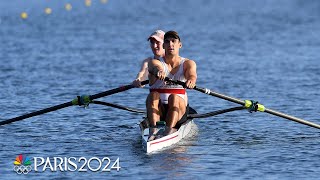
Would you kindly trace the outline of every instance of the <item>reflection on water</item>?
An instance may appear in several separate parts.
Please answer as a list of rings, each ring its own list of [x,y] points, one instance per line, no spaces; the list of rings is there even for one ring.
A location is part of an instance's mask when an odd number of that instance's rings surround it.
[[[173,172],[172,175],[174,177],[178,177],[182,174],[178,171],[183,168],[188,167],[193,160],[191,156],[186,153],[188,150],[194,146],[196,146],[198,137],[198,126],[194,123],[193,122],[190,132],[186,137],[176,144],[172,146],[153,153],[148,154],[150,162],[147,164],[150,164],[153,171],[160,172],[169,172],[167,171]]]

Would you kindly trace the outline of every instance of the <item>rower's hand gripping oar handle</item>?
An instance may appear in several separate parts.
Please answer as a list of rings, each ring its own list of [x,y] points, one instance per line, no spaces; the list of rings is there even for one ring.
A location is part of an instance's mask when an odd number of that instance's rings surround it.
[[[250,112],[255,111],[265,112],[270,114],[284,118],[290,120],[303,124],[319,129],[320,129],[320,125],[306,120],[289,115],[270,109],[269,109],[264,106],[263,105],[251,100],[245,100],[245,101],[232,97],[222,94],[218,93],[206,88],[203,88],[195,86],[193,89],[206,94],[213,96],[229,101],[245,106]],[[173,80],[167,77],[166,76],[165,81],[166,81],[180,85],[184,86],[185,88],[185,83],[181,81],[177,80]]]
[[[186,87],[186,83],[178,80],[173,80],[167,77],[166,76],[164,80],[172,83],[180,85],[184,87]]]

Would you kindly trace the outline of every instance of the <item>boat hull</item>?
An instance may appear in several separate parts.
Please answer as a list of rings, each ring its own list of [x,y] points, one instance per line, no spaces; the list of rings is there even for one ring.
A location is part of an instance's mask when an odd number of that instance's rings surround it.
[[[146,119],[144,119],[144,120],[140,122],[140,126],[142,139],[142,143],[143,147],[147,153],[151,153],[173,145],[180,141],[182,139],[187,135],[188,135],[191,130],[192,126],[193,122],[194,123],[192,119],[187,120],[186,122],[182,124],[178,130],[176,132],[171,134],[152,141],[148,142],[149,131],[149,127],[146,125],[148,120]]]

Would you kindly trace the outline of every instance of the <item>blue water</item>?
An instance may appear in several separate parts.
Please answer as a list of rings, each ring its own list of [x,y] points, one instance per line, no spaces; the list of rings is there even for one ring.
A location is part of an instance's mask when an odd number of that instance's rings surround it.
[[[274,0],[260,1],[249,0],[237,1],[215,1],[197,0],[171,1],[167,0],[149,1],[110,0],[105,4],[93,0],[91,7],[86,7],[83,1],[75,0],[64,1],[13,0],[0,2],[0,96],[1,112],[0,121],[37,110],[70,101],[78,95],[93,94],[130,83],[134,78],[143,59],[151,55],[147,39],[148,35],[156,29],[177,30],[181,36],[183,45],[181,56],[196,60],[198,73],[198,86],[208,88],[221,93],[242,99],[254,99],[270,108],[314,122],[319,124],[320,80],[320,21],[320,1],[285,0],[279,1]],[[195,120],[196,124],[188,137],[176,146],[151,155],[145,154],[141,146],[140,132],[137,123],[142,119],[141,115],[92,104],[86,109],[79,107],[71,107],[0,127],[0,179],[84,179],[110,178],[165,179],[320,179],[320,147],[320,130],[264,113],[234,112],[213,117]],[[18,175],[13,170],[13,162],[19,153],[31,157],[109,157],[113,163],[119,157],[121,167],[120,171],[102,172],[50,172],[50,170],[36,173],[32,171],[26,175]],[[236,106],[232,103],[194,91],[189,90],[188,94],[192,106],[200,113]],[[133,89],[128,91],[103,98],[102,100],[142,109],[149,89]],[[25,21],[21,19],[19,14],[25,10],[29,16]],[[63,6],[68,2],[72,4],[72,10],[68,13]],[[52,8],[52,14],[46,16],[43,10],[47,7]]]

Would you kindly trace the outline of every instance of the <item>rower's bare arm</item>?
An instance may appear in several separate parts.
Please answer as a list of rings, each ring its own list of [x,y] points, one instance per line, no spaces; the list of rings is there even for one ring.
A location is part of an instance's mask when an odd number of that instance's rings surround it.
[[[187,60],[185,63],[185,72],[186,84],[187,88],[190,88],[191,89],[195,87],[197,79],[196,64],[193,60]]]
[[[142,81],[147,80],[148,76],[148,63],[151,59],[152,58],[148,58],[144,60],[143,60],[141,65],[140,70],[137,75],[135,80],[131,83],[136,87],[144,87],[141,84]]]
[[[160,61],[156,59],[151,60],[148,64],[149,78],[149,83],[150,85],[154,83],[155,82],[157,78],[153,75],[157,75],[158,76],[163,74],[163,71],[162,66]],[[161,79],[161,77],[158,78]]]
[[[143,61],[141,65],[140,70],[136,77],[136,80],[143,81],[147,79],[148,77],[148,63],[151,59],[152,58],[148,58],[144,60]]]

